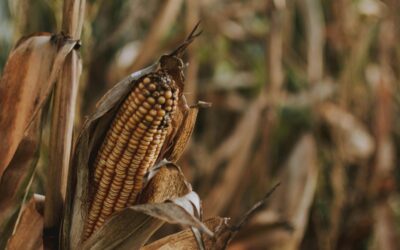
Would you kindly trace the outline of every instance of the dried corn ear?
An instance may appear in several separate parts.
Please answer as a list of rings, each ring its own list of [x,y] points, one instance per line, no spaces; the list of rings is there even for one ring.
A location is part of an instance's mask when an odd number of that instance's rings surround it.
[[[88,214],[84,230],[84,239],[86,239],[103,224],[110,215],[134,203],[142,187],[144,176],[149,168],[155,163],[167,133],[167,129],[171,122],[171,117],[175,111],[178,99],[179,91],[172,77],[162,69],[138,79],[132,90],[119,109],[108,131],[95,159],[92,177],[93,189],[90,195],[90,202]]]

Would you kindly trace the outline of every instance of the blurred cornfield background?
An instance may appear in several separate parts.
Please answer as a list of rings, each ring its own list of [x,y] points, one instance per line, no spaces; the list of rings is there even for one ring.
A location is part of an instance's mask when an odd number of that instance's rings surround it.
[[[128,0],[102,1],[88,0],[80,50],[83,63],[83,70],[79,88],[75,135],[101,96],[123,77],[156,61],[159,56],[173,48],[194,26],[200,19],[203,34],[189,49],[187,56],[186,94],[189,104],[201,100],[213,103],[211,108],[201,110],[191,143],[180,163],[188,179],[202,199],[206,218],[216,215],[237,218],[263,196],[274,183],[281,182],[280,186],[263,209],[242,230],[231,245],[230,249],[285,249],[289,246],[299,249],[400,249],[400,191],[399,187],[400,121],[399,111],[400,97],[400,1],[396,0],[273,0],[165,0]],[[23,35],[38,31],[57,32],[61,22],[62,0],[0,0],[0,73],[13,44]],[[44,193],[49,133],[45,129],[39,163],[31,188],[32,193]],[[178,230],[172,226],[164,226],[158,236]]]

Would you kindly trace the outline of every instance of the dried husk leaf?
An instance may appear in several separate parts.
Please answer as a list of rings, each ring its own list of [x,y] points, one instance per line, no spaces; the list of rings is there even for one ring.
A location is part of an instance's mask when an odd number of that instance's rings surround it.
[[[86,219],[89,184],[89,172],[91,167],[89,163],[94,154],[98,149],[118,108],[134,86],[137,79],[144,75],[154,71],[157,65],[153,65],[130,75],[117,84],[104,95],[102,99],[98,102],[96,110],[86,121],[77,140],[71,161],[71,165],[68,179],[66,205],[64,212],[61,247],[64,249],[76,249],[80,243],[84,222],[84,217]]]
[[[193,132],[197,117],[199,106],[197,105],[190,107],[188,106],[184,95],[179,101],[178,108],[174,117],[172,121],[172,126],[170,126],[168,133],[167,140],[164,146],[160,155],[161,158],[165,158],[172,162],[176,162],[180,158],[184,151],[186,147]]]
[[[188,109],[184,116],[183,120],[179,123],[176,125],[180,125],[175,136],[173,138],[172,146],[167,154],[167,159],[173,162],[175,162],[180,158],[184,151],[186,147],[193,132],[197,117],[198,111],[198,107],[193,107]]]
[[[135,205],[113,215],[104,226],[99,229],[94,235],[87,240],[83,246],[83,249],[112,249],[116,248],[121,249],[138,249],[143,246],[152,234],[165,222],[173,224],[179,224],[185,226],[190,226],[198,228],[207,234],[212,235],[212,232],[200,221],[179,204],[174,203],[174,199],[172,202]],[[187,194],[191,195],[192,193]]]
[[[159,168],[153,170],[148,174],[151,178],[138,199],[138,204],[153,203],[160,203],[165,201],[169,199],[174,199],[185,195],[191,192],[191,187],[185,180],[184,176],[179,167],[174,164],[170,163],[166,163]]]
[[[189,249],[198,250],[198,245],[192,231],[189,228],[180,232],[168,236],[154,242],[141,248],[143,250],[157,250],[155,249],[166,250],[180,249],[191,250]],[[204,234],[204,244],[206,249],[225,249],[227,241],[231,234],[231,230],[228,224],[229,218],[224,218],[217,217],[206,220],[204,223],[210,230],[214,232],[215,238],[208,237]]]
[[[14,234],[10,239],[7,246],[7,249],[12,250],[21,250],[19,249],[32,250],[43,249],[43,241],[42,237],[43,227],[43,215],[38,212],[38,206],[40,206],[33,196],[28,203],[24,207],[21,217]]]
[[[69,40],[61,36],[53,36],[47,33],[42,33],[35,35],[29,36],[20,40],[17,45],[10,54],[4,70],[0,85],[0,105],[1,109],[0,130],[0,137],[3,141],[0,147],[0,178],[12,159],[23,137],[25,132],[38,113],[47,99],[67,54],[72,50],[76,43],[76,41]]]

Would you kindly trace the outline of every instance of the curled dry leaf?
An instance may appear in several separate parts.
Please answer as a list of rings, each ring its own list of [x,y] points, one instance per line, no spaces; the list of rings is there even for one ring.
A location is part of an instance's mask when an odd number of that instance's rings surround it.
[[[21,39],[10,54],[4,70],[0,85],[0,105],[1,109],[0,130],[0,137],[4,141],[0,147],[0,178],[9,164],[23,137],[25,132],[47,99],[67,54],[72,50],[76,43],[76,41],[69,40],[62,36],[53,36],[47,33],[42,33]]]
[[[332,103],[325,103],[319,106],[319,113],[325,122],[326,122],[333,128],[333,133],[337,134],[337,142],[341,151],[343,159],[349,162],[353,162],[359,160],[366,160],[371,156],[375,148],[375,143],[373,138],[363,124],[355,116]]]
[[[43,215],[38,212],[38,206],[37,202],[33,196],[31,199],[25,206],[15,232],[8,242],[7,249],[12,250],[17,250],[21,249],[32,250],[43,249],[43,242],[42,238],[43,226]]]

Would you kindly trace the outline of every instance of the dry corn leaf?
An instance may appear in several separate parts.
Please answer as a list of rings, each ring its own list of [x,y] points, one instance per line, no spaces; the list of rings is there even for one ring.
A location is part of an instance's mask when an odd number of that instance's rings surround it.
[[[0,147],[0,178],[9,164],[23,137],[25,132],[42,107],[45,101],[48,97],[66,56],[71,51],[75,45],[76,41],[69,40],[61,36],[53,36],[47,33],[42,33],[21,39],[10,54],[4,70],[0,85],[0,105],[1,109],[0,130],[0,137],[4,141]]]
[[[18,250],[22,249],[29,250],[34,250],[43,249],[43,242],[42,238],[43,226],[43,215],[38,212],[38,206],[40,206],[33,196],[25,206],[15,232],[8,242],[7,249],[12,250]]]
[[[357,119],[354,115],[332,103],[325,103],[319,106],[319,113],[322,117],[332,128],[336,136],[334,137],[337,141],[341,155],[346,162],[354,162],[360,160],[366,160],[371,156],[375,148],[375,141],[361,121]]]
[[[40,140],[40,124],[39,120],[35,120],[31,125],[26,134],[19,145],[14,157],[13,158],[0,181],[0,249],[4,248],[8,238],[11,234],[21,206],[21,204],[25,196],[34,171],[38,156],[38,151]]]
[[[158,249],[162,250],[177,249],[177,250],[181,249],[190,250],[190,249],[197,250],[198,248],[195,237],[190,229],[187,229],[180,232],[168,236],[154,242],[141,248],[143,250],[153,250]],[[216,217],[207,220],[203,223],[215,234],[215,238],[207,237],[205,234],[204,241],[205,249],[225,249],[227,240],[230,236],[231,231],[228,224],[229,218],[224,218]]]

